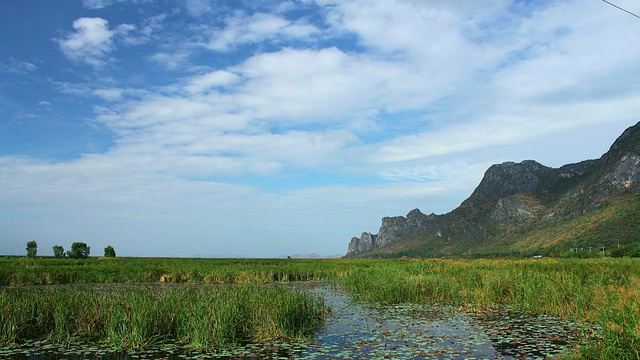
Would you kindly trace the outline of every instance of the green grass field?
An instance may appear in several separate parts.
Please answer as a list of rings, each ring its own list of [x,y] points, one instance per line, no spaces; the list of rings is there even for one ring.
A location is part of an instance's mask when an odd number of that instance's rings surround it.
[[[3,321],[0,331],[0,341],[5,343],[18,342],[28,338],[43,338],[62,343],[78,338],[97,339],[112,346],[124,348],[144,347],[154,342],[169,340],[181,342],[198,349],[214,349],[250,341],[266,341],[308,338],[321,323],[325,311],[322,301],[306,293],[280,286],[260,285],[292,281],[324,280],[333,282],[364,301],[390,303],[406,302],[455,304],[471,311],[487,311],[497,304],[503,304],[534,313],[552,314],[574,319],[599,323],[603,329],[602,340],[577,349],[572,356],[585,359],[639,359],[640,352],[640,259],[582,259],[374,260],[200,259],[91,258],[86,260],[1,258],[0,265],[0,310]],[[68,286],[39,286],[38,285],[75,284]]]

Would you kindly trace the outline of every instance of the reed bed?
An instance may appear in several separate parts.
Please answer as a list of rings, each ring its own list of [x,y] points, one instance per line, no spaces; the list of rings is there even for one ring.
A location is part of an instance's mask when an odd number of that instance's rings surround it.
[[[139,349],[165,342],[174,342],[199,350],[214,350],[247,342],[261,342],[301,340],[310,335],[322,322],[326,310],[322,299],[312,295],[278,286],[241,285],[216,287],[210,286],[175,286],[153,287],[145,286],[123,290],[103,289],[90,286],[56,287],[52,288],[32,287],[5,288],[0,291],[0,313],[2,320],[0,331],[0,341],[6,344],[35,339],[43,339],[55,343],[67,344],[77,341],[98,342],[117,349]]]

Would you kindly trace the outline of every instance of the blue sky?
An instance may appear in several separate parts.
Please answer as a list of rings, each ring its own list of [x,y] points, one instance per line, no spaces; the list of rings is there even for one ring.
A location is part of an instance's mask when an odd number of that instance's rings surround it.
[[[311,0],[292,1],[10,0],[0,4],[0,254],[25,254],[26,241],[37,240],[41,255],[52,254],[52,245],[70,246],[73,241],[88,242],[96,256],[109,244],[122,256],[229,256],[270,257],[315,253],[323,255],[345,254],[350,238],[364,231],[376,232],[383,216],[403,215],[414,208],[437,213],[450,212],[471,193],[490,164],[533,159],[552,167],[601,156],[624,129],[638,122],[640,110],[640,20],[600,1],[345,1]],[[640,14],[640,3],[634,0],[619,0],[615,4]]]

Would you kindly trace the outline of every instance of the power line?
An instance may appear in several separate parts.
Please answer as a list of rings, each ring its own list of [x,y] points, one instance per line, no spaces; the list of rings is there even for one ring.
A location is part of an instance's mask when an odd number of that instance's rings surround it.
[[[640,19],[640,16],[621,7],[610,2],[606,0],[601,0],[604,2],[614,7],[631,15],[639,19]]]

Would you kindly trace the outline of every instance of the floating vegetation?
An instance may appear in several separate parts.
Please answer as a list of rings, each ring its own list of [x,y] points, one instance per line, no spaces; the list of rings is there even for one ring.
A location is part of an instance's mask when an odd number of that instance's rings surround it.
[[[489,311],[478,312],[470,314],[477,326],[481,327],[491,341],[493,347],[503,355],[509,355],[518,358],[547,358],[557,356],[586,343],[602,339],[602,329],[599,325],[568,320],[555,316],[527,313],[504,306],[497,306]]]

